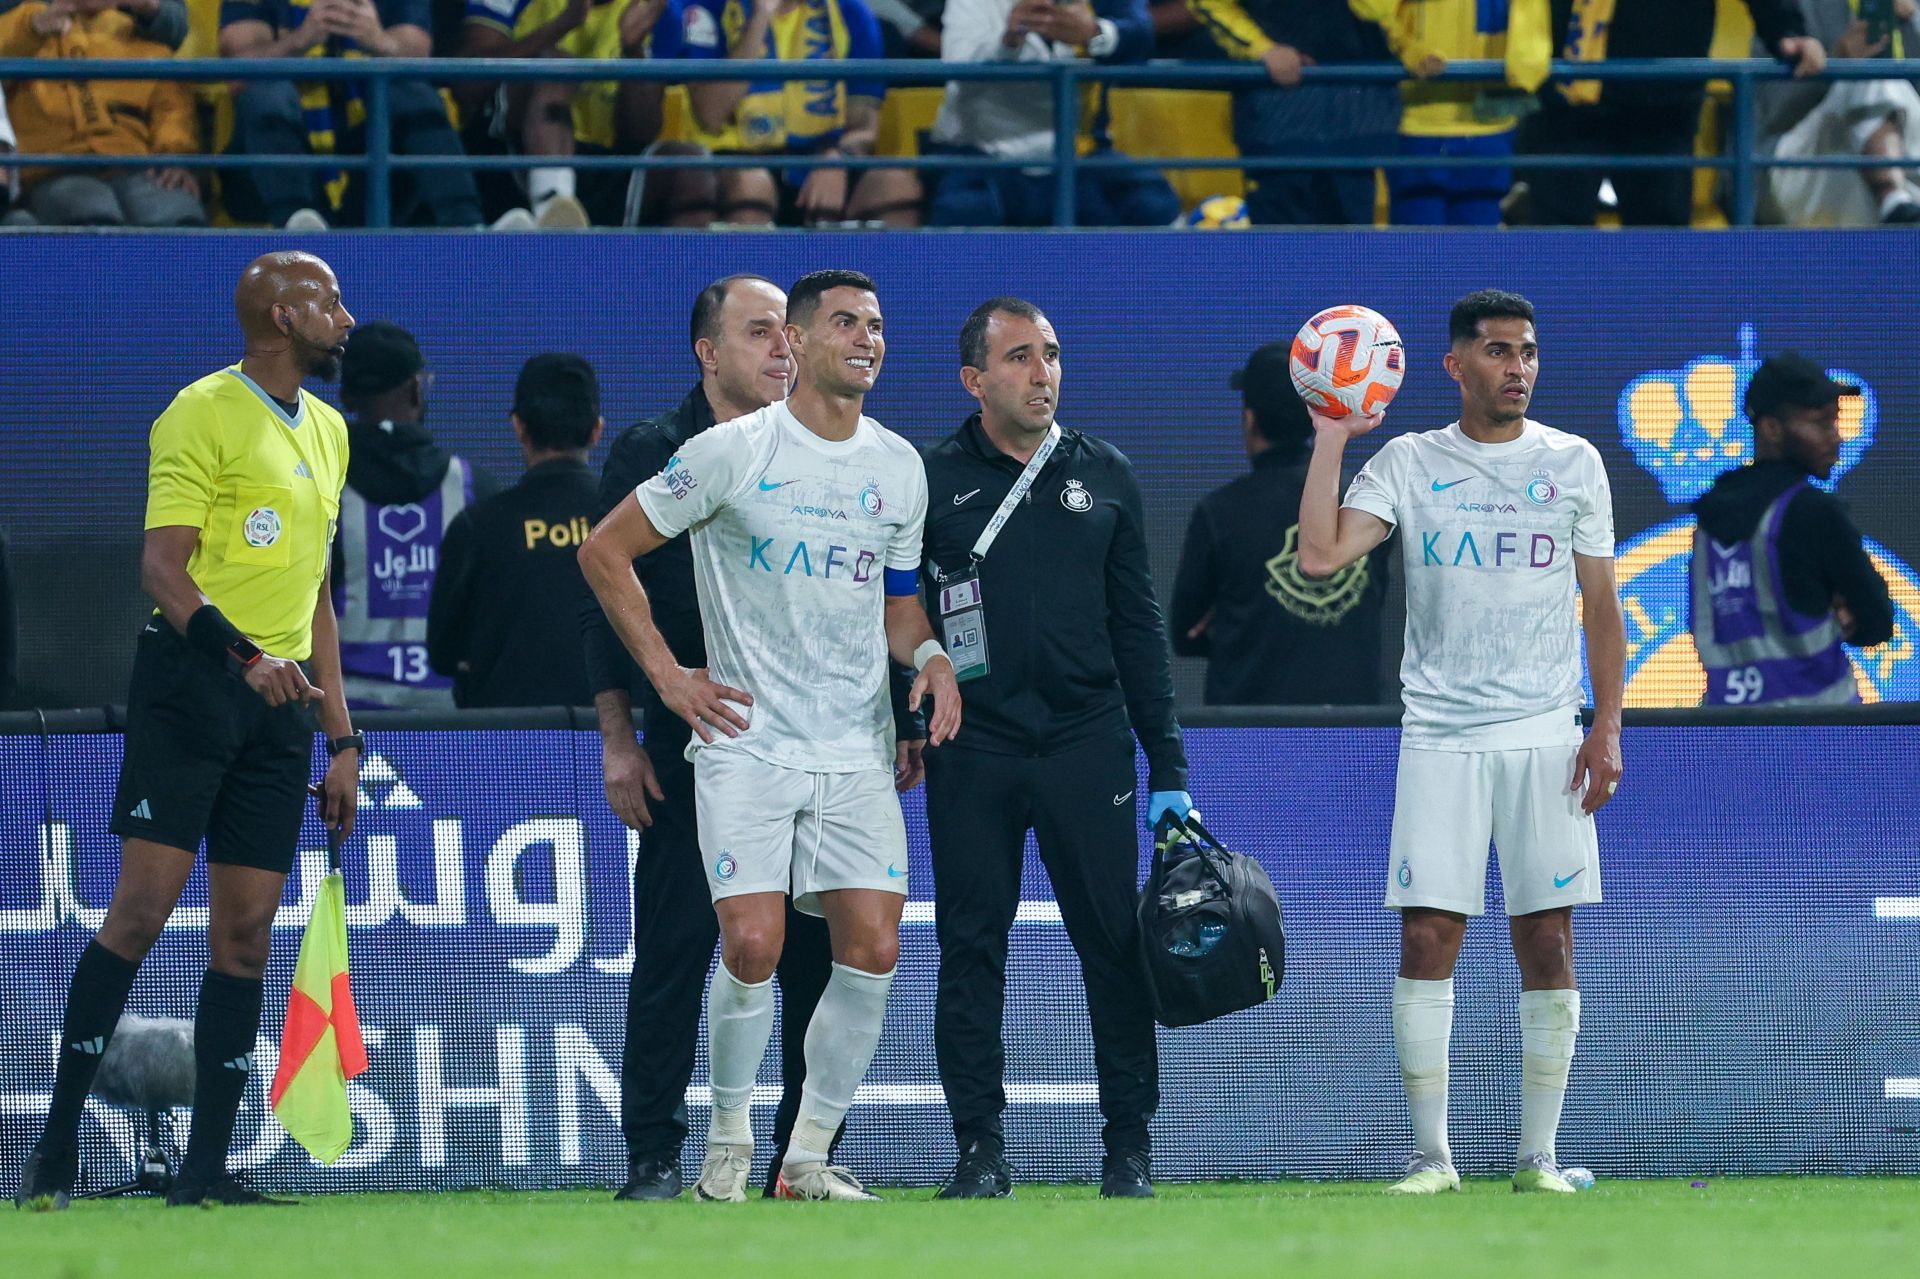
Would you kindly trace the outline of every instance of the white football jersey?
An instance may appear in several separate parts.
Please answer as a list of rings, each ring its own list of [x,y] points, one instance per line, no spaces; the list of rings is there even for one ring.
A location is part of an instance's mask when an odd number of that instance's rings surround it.
[[[1530,748],[1579,738],[1573,711],[1583,701],[1574,554],[1609,558],[1615,553],[1610,488],[1602,460],[1588,441],[1529,420],[1514,441],[1489,445],[1469,439],[1458,426],[1392,438],[1352,480],[1343,503],[1399,527],[1408,609],[1403,662],[1404,741],[1425,748],[1477,750]]]
[[[918,570],[928,494],[919,453],[905,440],[864,416],[851,439],[832,443],[812,433],[781,403],[706,430],[683,444],[662,472],[638,486],[635,497],[658,531],[669,538],[690,529],[695,575],[712,679],[752,694],[748,729],[735,739],[718,734],[711,748],[695,736],[689,749],[739,748],[771,764],[820,773],[893,768],[895,740],[888,688],[888,651],[884,625],[885,569]]]

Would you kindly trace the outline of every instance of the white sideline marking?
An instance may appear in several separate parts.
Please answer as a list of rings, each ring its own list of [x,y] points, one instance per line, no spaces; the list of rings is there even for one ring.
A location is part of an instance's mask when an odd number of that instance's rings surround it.
[[[1013,1083],[1005,1086],[1009,1105],[1090,1105],[1098,1102],[1097,1084],[1092,1083]],[[856,1092],[853,1105],[942,1106],[946,1105],[943,1087],[936,1084],[861,1084]],[[686,1090],[685,1099],[689,1106],[710,1107],[712,1098],[710,1085],[693,1085]],[[756,1105],[776,1103],[782,1093],[778,1086],[756,1085],[752,1099]]]
[[[1057,901],[1020,901],[1014,921],[1018,924],[1058,924],[1062,922]],[[926,925],[935,923],[935,907],[932,901],[910,901],[905,904],[902,920],[903,924]],[[1920,917],[1920,899],[1916,899],[1916,917]]]

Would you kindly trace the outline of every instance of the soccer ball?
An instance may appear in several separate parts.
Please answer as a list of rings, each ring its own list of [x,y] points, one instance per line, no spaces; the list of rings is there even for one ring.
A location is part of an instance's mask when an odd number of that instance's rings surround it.
[[[1192,209],[1175,220],[1175,227],[1189,229],[1245,229],[1251,226],[1245,202],[1242,198],[1228,196],[1214,196],[1202,201]]]
[[[1405,354],[1401,337],[1392,323],[1375,311],[1355,304],[1326,308],[1303,325],[1293,340],[1289,364],[1292,382],[1309,408],[1327,418],[1342,418],[1352,414],[1364,416],[1386,407],[1400,387],[1405,371]]]

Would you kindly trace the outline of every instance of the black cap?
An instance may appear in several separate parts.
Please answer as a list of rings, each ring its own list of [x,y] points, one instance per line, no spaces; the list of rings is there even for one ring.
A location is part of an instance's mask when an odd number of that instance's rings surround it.
[[[399,386],[425,368],[425,361],[414,337],[401,327],[388,322],[374,321],[355,327],[349,338],[341,364],[341,386],[343,394],[358,396],[377,395]]]
[[[1268,342],[1253,352],[1242,369],[1232,375],[1229,386],[1242,393],[1244,406],[1254,413],[1256,422],[1265,436],[1276,442],[1288,437],[1310,435],[1311,426],[1307,408],[1293,383],[1290,368],[1291,341]]]
[[[1789,351],[1768,358],[1754,371],[1745,394],[1744,407],[1749,422],[1756,422],[1761,416],[1776,415],[1783,409],[1821,407],[1842,397],[1859,394],[1859,388],[1832,380],[1819,364],[1797,353]]]
[[[1292,383],[1290,368],[1291,343],[1287,341],[1274,341],[1261,346],[1252,353],[1243,368],[1232,375],[1230,382],[1232,389],[1241,391],[1246,405],[1258,413],[1279,406],[1285,397],[1298,401],[1299,395]]]

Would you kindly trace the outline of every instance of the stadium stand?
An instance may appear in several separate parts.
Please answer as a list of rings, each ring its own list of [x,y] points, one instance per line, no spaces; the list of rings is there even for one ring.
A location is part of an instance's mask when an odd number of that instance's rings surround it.
[[[137,166],[96,174],[29,167],[20,173],[18,204],[5,215],[8,225],[187,227],[207,224],[197,179],[184,168],[163,163],[140,166],[140,161],[198,152],[199,138],[191,98],[180,82],[153,80],[37,81],[14,85],[11,104],[12,126],[27,153],[100,155],[130,160]],[[106,0],[31,0],[0,16],[0,55],[62,60],[85,58],[163,58],[172,56],[172,45],[152,37],[151,30]]]

